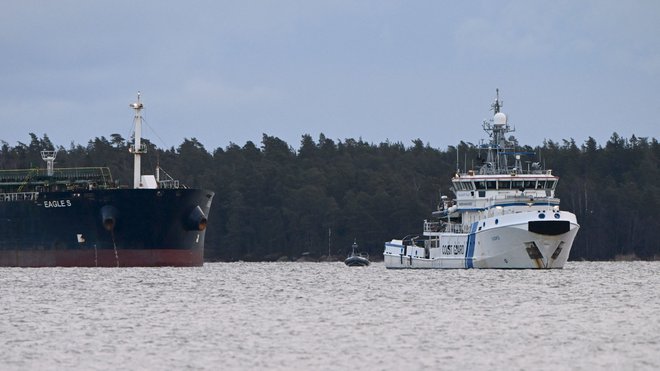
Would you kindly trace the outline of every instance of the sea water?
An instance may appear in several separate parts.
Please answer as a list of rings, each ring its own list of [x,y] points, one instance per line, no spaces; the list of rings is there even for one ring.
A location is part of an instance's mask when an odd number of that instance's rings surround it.
[[[569,262],[563,270],[387,270],[380,262],[367,267],[348,267],[341,263],[208,263],[200,268],[0,268],[0,369],[5,370],[165,370],[276,369],[287,370],[417,370],[421,369],[584,370],[600,369],[629,370],[660,370],[660,262]]]

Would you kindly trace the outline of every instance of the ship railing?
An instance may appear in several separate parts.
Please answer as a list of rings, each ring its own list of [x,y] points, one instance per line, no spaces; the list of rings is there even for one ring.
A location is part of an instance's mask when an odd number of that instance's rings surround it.
[[[542,204],[554,205],[558,204],[561,200],[559,198],[543,196],[524,195],[522,196],[508,196],[504,198],[499,198],[490,200],[490,205],[496,207],[502,205],[507,205],[511,203],[526,203],[530,205],[544,205]]]
[[[456,223],[450,223],[452,224],[447,224],[446,228],[446,232],[451,233],[468,233],[470,229],[471,228],[467,225],[460,224]]]
[[[36,201],[38,197],[39,192],[16,192],[12,193],[0,193],[0,202],[5,202],[26,201]]]
[[[424,221],[424,233],[438,233],[442,232],[449,233],[469,233],[469,226],[458,223],[450,223],[443,221]]]
[[[170,189],[188,188],[183,185],[178,180],[174,178],[161,167],[158,165],[157,170],[159,188]]]
[[[443,223],[437,222],[430,222],[425,220],[424,225],[424,231],[425,233],[434,232],[439,232],[443,231],[444,228]]]
[[[159,183],[159,187],[165,189],[175,189],[182,188],[178,180],[161,180]]]
[[[54,169],[53,174],[49,176],[46,169],[22,169],[0,170],[0,183],[14,183],[25,184],[39,179],[43,181],[47,180],[72,182],[81,181],[93,181],[99,184],[108,185],[112,183],[112,176],[108,167],[83,167],[81,168],[58,168]]]
[[[482,214],[482,216],[491,217],[501,215],[517,213],[522,211],[528,206],[553,208],[558,206],[560,202],[559,198],[549,197],[508,197],[510,198],[496,200],[490,204],[486,210]]]
[[[523,174],[546,175],[552,176],[552,169],[538,169],[530,170],[515,168],[499,168],[491,167],[492,168],[483,167],[481,168],[468,170],[467,172],[461,173],[461,175],[466,175],[470,176],[479,175],[514,175]]]

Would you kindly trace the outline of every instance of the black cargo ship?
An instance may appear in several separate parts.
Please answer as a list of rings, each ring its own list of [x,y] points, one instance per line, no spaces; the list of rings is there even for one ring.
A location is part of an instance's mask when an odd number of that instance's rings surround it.
[[[55,151],[42,151],[41,155],[46,162],[46,169],[0,170],[0,266],[25,267],[124,267],[147,266],[201,266],[203,262],[205,232],[210,208],[214,193],[206,190],[187,188],[158,168],[155,175],[141,175],[140,157],[146,151],[141,142],[142,104],[138,93],[138,101],[130,105],[135,111],[135,142],[131,149],[135,160],[133,188],[119,187],[112,177],[109,168],[54,168]]]

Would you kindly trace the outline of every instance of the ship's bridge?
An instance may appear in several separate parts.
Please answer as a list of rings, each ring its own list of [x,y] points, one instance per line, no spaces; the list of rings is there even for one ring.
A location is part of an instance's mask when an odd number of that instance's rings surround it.
[[[456,196],[455,200],[459,209],[481,209],[488,208],[507,200],[517,202],[524,199],[538,200],[543,199],[552,199],[558,182],[558,177],[552,175],[549,170],[540,174],[496,175],[475,175],[457,174],[452,180],[452,190]]]
[[[546,174],[528,174],[513,176],[502,176],[494,175],[472,176],[471,175],[465,176],[457,175],[452,180],[453,188],[453,192],[462,191],[489,190],[549,190],[554,191],[559,177],[552,176],[549,170]]]

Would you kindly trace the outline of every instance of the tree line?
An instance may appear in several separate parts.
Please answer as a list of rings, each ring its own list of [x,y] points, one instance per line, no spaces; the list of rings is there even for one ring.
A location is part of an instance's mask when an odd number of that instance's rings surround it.
[[[470,168],[480,155],[480,147],[464,142],[443,150],[433,148],[416,138],[408,147],[400,142],[368,143],[360,139],[333,140],[321,134],[317,140],[304,134],[297,150],[279,138],[264,134],[259,146],[249,140],[242,146],[235,144],[209,152],[196,138],[186,139],[176,148],[159,148],[146,138],[147,153],[142,160],[143,169],[160,166],[187,186],[205,188],[215,192],[207,229],[205,257],[207,261],[258,261],[307,257],[313,259],[344,258],[354,240],[375,259],[381,258],[384,241],[422,232],[422,223],[440,203],[442,194],[452,198],[450,180],[457,166]],[[570,256],[570,260],[610,260],[624,256],[656,260],[660,255],[660,146],[656,138],[622,138],[615,132],[603,146],[590,137],[579,146],[573,139],[557,142],[546,140],[540,147],[520,146],[517,150],[537,153],[537,159],[561,178],[556,191],[563,209],[574,212],[581,226]],[[117,134],[90,140],[85,146],[71,143],[69,148],[53,145],[46,134],[40,138],[31,132],[30,143],[19,142],[15,147],[0,141],[0,165],[2,169],[44,167],[40,150],[57,150],[56,167],[108,166],[115,179],[125,186],[131,186],[133,160],[128,151],[130,141]]]

